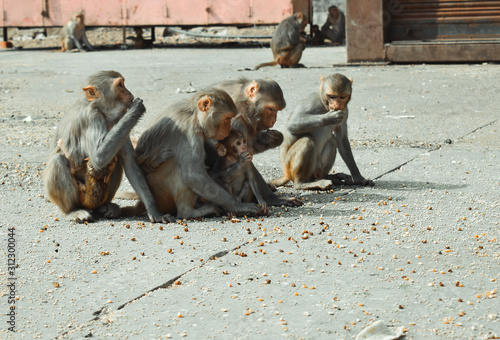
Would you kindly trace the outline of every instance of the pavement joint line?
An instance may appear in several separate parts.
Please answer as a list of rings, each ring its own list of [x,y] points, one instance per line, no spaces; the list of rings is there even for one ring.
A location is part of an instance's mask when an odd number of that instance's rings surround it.
[[[172,286],[176,281],[180,279],[184,276],[190,273],[203,267],[207,264],[235,251],[236,250],[260,239],[263,237],[267,236],[271,233],[264,233],[259,236],[252,238],[252,241],[247,241],[237,246],[230,250],[221,251],[211,256],[199,266],[194,267],[170,280],[169,280],[164,283],[153,288],[121,305],[115,310],[111,310],[105,307],[105,306],[98,310],[92,314],[96,316],[94,318],[74,328],[59,335],[55,339],[60,339],[77,331],[89,326],[93,323],[103,318],[107,315],[110,315],[141,299],[151,293],[157,290],[162,289],[166,289]],[[290,221],[292,222],[298,220],[298,217]]]
[[[487,123],[481,126],[476,128],[468,133],[467,133],[461,137],[457,138],[457,140],[461,140],[470,135],[471,135],[480,130],[491,125],[492,125],[498,121],[498,119],[496,119],[488,123]]]
[[[436,147],[429,149],[424,153],[419,154],[416,156],[405,162],[386,172],[374,178],[374,180],[379,179],[388,174],[398,170],[404,166],[410,163],[416,159],[422,156],[423,154],[433,152],[439,150],[443,148],[441,145]],[[462,136],[457,138],[456,141],[461,140],[473,134],[478,131],[491,125],[497,122],[499,120],[497,119],[495,120],[483,125],[476,128]]]

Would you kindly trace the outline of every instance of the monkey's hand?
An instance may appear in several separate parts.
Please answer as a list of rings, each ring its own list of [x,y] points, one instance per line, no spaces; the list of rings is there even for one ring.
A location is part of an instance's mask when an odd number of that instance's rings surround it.
[[[162,215],[158,212],[153,212],[155,213],[148,213],[148,216],[151,222],[154,223],[173,223],[175,222],[175,218],[168,214]]]
[[[220,157],[224,157],[226,155],[227,151],[223,144],[219,143],[216,143],[215,146],[217,152]]]
[[[269,129],[270,130],[261,131],[258,133],[257,138],[260,143],[269,147],[269,148],[273,148],[279,146],[283,141],[283,134],[277,130],[273,130]]]
[[[366,186],[374,186],[375,184],[372,180],[368,179],[363,178],[365,177],[359,176],[361,177],[354,177],[352,178],[353,182],[353,184],[357,185]]]
[[[143,115],[146,110],[146,109],[143,103],[143,100],[139,98],[136,98],[131,105],[127,113],[131,115],[138,120]]]
[[[343,120],[345,116],[345,114],[342,110],[339,110],[335,111],[330,111],[326,113],[325,114],[325,123],[328,125],[335,125],[340,124]]]
[[[265,202],[261,202],[263,203],[258,203],[261,205],[262,209],[260,213],[260,215],[268,215],[269,213],[269,207],[267,203]]]
[[[252,154],[251,154],[248,152],[243,152],[243,153],[239,155],[239,162],[244,164],[245,163],[251,162],[253,158]]]

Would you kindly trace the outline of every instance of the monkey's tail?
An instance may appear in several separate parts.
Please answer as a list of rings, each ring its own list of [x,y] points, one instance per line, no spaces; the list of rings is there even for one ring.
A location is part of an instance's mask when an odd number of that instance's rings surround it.
[[[274,60],[275,61],[260,64],[253,69],[256,70],[257,70],[262,67],[269,66],[273,66],[278,64],[278,61]]]
[[[121,191],[117,191],[114,197],[114,198],[118,199],[129,200],[138,200],[140,199],[136,192]]]
[[[131,217],[139,215],[146,213],[146,209],[144,205],[141,201],[139,201],[133,206],[122,207],[120,211],[121,211],[121,216],[127,217]]]
[[[291,180],[285,175],[284,174],[281,178],[275,179],[270,182],[277,187],[278,187],[282,186],[286,184]]]

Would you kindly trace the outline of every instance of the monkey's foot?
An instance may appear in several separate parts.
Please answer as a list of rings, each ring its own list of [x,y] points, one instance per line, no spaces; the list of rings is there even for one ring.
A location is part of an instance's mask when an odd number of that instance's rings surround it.
[[[173,223],[177,220],[174,217],[169,214],[162,215],[160,214],[157,215],[149,214],[148,213],[150,221],[153,223]]]
[[[74,220],[77,223],[82,223],[89,222],[93,221],[93,217],[90,211],[82,209],[80,210],[76,210],[69,213],[65,216],[70,220]]]
[[[198,208],[187,208],[177,207],[177,217],[182,219],[186,218],[198,218],[205,217],[211,215],[215,215],[217,216],[221,214],[221,210],[216,206],[211,204],[206,204],[204,205],[203,205]]]
[[[105,203],[105,204],[97,209],[97,212],[101,214],[106,218],[110,219],[114,219],[120,217],[121,213],[121,207],[114,203]]]
[[[294,184],[294,188],[298,190],[327,190],[331,188],[332,187],[332,183],[333,181],[329,179],[322,179],[312,182],[308,182],[304,183],[296,182]]]
[[[230,213],[234,216],[240,216],[249,215],[256,216],[262,212],[262,207],[259,206],[253,203],[241,203]]]
[[[272,197],[266,197],[265,199],[268,204],[268,205],[273,206],[283,206],[281,205],[293,207],[302,206],[303,202],[300,200],[294,197],[291,198],[274,196]]]

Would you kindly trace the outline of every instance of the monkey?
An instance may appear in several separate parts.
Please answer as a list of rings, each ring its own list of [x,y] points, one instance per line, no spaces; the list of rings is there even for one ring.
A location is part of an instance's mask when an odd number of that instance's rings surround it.
[[[62,28],[60,32],[60,37],[61,51],[75,51],[86,52],[85,47],[84,49],[83,44],[90,50],[95,50],[93,46],[89,42],[87,38],[85,30],[84,17],[84,12],[77,12]]]
[[[325,36],[324,35],[319,28],[319,26],[317,25],[313,25],[312,28],[311,37],[309,41],[312,45],[317,46],[324,45]]]
[[[331,41],[336,44],[340,44],[344,41],[345,37],[345,16],[343,12],[339,10],[337,6],[330,6],[328,9],[328,16],[325,23],[321,28],[321,32],[325,38]]]
[[[284,173],[283,177],[273,180],[271,183],[277,186],[281,186],[292,180],[295,189],[314,189],[327,190],[334,184],[353,184],[374,186],[373,181],[365,179],[360,173],[353,156],[347,134],[348,105],[352,92],[352,81],[341,74],[334,74],[325,78],[321,77],[321,84],[318,93],[313,94],[301,102],[291,114],[287,123],[284,141],[280,149],[280,156]],[[351,176],[341,173],[333,175],[327,175],[335,161],[337,149],[349,169]]]
[[[134,150],[128,134],[145,112],[145,108],[140,98],[135,99],[131,92],[125,87],[124,78],[120,73],[113,71],[100,71],[88,77],[81,96],[59,123],[57,127],[52,152],[44,172],[44,184],[48,200],[57,205],[66,217],[80,223],[94,220],[93,212],[103,214],[105,218],[118,218],[121,213],[120,207],[111,201],[120,184],[124,169],[131,184],[144,203],[151,222],[173,222],[172,217],[168,215],[162,216],[157,209],[144,177],[134,157]]]
[[[220,158],[221,164],[219,172],[215,174],[216,182],[218,178],[223,187],[240,202],[251,202],[254,196],[258,203],[263,207],[262,214],[266,215],[269,210],[268,206],[260,192],[254,176],[253,169],[250,167],[252,159],[252,155],[248,152],[247,143],[247,139],[239,132],[233,130],[224,140],[216,144],[216,149]]]
[[[271,42],[271,49],[273,53],[273,62],[262,63],[255,67],[255,70],[265,66],[269,66],[280,65],[282,69],[290,67],[292,68],[303,67],[305,66],[299,63],[303,51],[305,47],[306,39],[300,36],[300,32],[304,29],[307,22],[307,18],[302,12],[298,12],[284,19],[279,23],[273,34]]]
[[[269,79],[260,79],[252,80],[245,78],[221,82],[212,86],[216,88],[224,90],[231,96],[237,108],[237,116],[232,120],[231,128],[239,132],[247,138],[247,147],[250,154],[254,155],[279,146],[283,141],[283,134],[279,131],[271,129],[276,122],[278,112],[284,109],[286,105],[282,90],[278,83]],[[253,174],[258,185],[260,191],[268,205],[277,206],[285,205],[290,206],[298,206],[303,205],[301,201],[295,198],[285,198],[276,196],[272,190],[268,186],[262,176],[252,163]],[[207,150],[208,155],[212,155],[215,153]],[[213,157],[207,157],[208,161]]]
[[[236,114],[236,107],[232,99],[226,92],[216,89],[207,89],[199,92],[187,100],[180,101],[173,104],[153,122],[151,126],[140,136],[135,152],[139,165],[144,172],[148,183],[160,212],[174,214],[179,218],[199,218],[211,215],[220,215],[221,209],[238,214],[257,214],[263,209],[253,203],[239,202],[210,177],[205,166],[205,145],[209,141],[221,141],[229,135],[231,127],[231,121]]]
[[[136,27],[134,28],[136,35],[136,37],[134,37],[135,43],[134,41],[134,46],[136,49],[151,48],[153,47],[153,40],[151,39],[144,39],[143,35],[143,31],[141,27]]]

